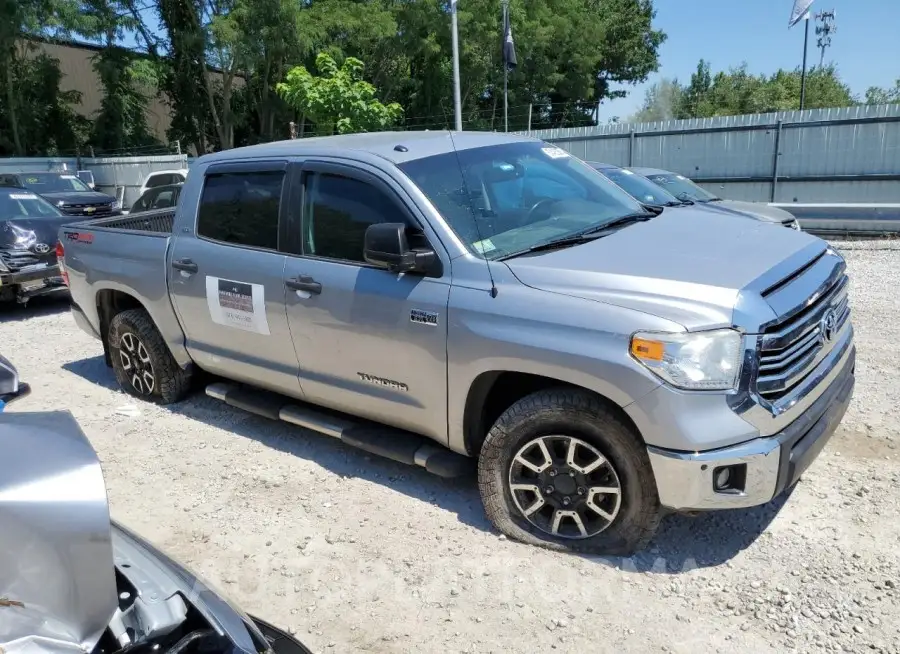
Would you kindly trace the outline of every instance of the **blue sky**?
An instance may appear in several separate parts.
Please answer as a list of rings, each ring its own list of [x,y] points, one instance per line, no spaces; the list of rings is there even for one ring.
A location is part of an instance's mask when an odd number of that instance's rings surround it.
[[[801,65],[803,45],[803,22],[788,31],[787,26],[794,0],[654,0],[657,11],[655,27],[666,32],[669,37],[660,49],[660,70],[645,83],[629,89],[629,97],[602,104],[599,122],[604,123],[612,116],[626,118],[640,108],[647,87],[661,77],[675,77],[687,83],[700,58],[710,61],[714,72],[746,62],[752,73],[771,73],[779,68],[792,69]],[[869,86],[892,86],[895,79],[900,78],[900,0],[814,0],[811,11],[835,10],[837,31],[832,36],[832,46],[826,50],[826,62],[833,61],[855,94],[862,95]],[[809,64],[818,63],[820,51],[816,48],[815,23],[810,24]]]

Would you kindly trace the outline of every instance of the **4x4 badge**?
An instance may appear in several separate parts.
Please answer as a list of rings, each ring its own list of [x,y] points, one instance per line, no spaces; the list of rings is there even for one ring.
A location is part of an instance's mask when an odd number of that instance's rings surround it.
[[[410,313],[410,320],[411,322],[428,326],[438,326],[438,313],[417,309],[412,309]]]

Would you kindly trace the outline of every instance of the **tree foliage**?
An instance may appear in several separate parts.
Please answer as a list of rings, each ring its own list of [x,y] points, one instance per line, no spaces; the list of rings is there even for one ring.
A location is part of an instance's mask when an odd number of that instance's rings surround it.
[[[795,110],[800,108],[801,74],[799,69],[791,71],[779,70],[770,75],[756,75],[749,73],[746,64],[713,74],[710,63],[701,59],[688,84],[681,84],[675,79],[665,79],[648,89],[642,108],[630,119],[636,121],[699,118]],[[842,81],[835,66],[831,65],[812,69],[807,75],[805,109],[852,106],[857,103],[848,85]]]
[[[874,105],[900,103],[900,78],[898,78],[892,88],[871,87],[867,89],[865,96],[865,103],[869,105]]]
[[[321,52],[316,59],[317,76],[313,76],[304,66],[298,66],[287,72],[286,81],[277,83],[276,92],[292,107],[315,124],[317,134],[325,135],[384,130],[396,125],[403,115],[402,107],[396,102],[385,105],[377,99],[375,86],[363,80],[364,65],[362,61],[352,57],[346,58],[340,68],[331,56]]]

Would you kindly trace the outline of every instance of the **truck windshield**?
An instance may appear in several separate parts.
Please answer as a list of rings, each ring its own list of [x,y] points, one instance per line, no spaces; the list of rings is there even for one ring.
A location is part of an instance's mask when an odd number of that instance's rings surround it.
[[[681,175],[674,173],[658,174],[650,174],[646,177],[652,182],[663,188],[678,199],[699,202],[709,202],[721,200],[717,196],[707,191],[689,179]]]
[[[16,217],[41,218],[48,217],[58,217],[62,215],[54,206],[34,193],[23,189],[0,189],[0,220]]]
[[[614,168],[597,169],[605,176],[641,202],[654,205],[666,205],[681,204],[680,200],[663,188],[644,177],[626,169]]]
[[[74,175],[53,173],[25,173],[20,176],[23,184],[27,188],[37,193],[64,192],[91,192],[90,187]]]
[[[539,142],[516,142],[506,144],[467,149],[405,162],[399,166],[424,193],[471,252],[484,258],[495,259],[587,231],[593,231],[624,216],[644,213],[640,204],[620,188],[583,162],[557,147]]]

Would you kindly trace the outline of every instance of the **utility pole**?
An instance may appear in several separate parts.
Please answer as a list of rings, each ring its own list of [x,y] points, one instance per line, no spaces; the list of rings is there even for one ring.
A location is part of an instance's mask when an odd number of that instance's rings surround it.
[[[804,46],[801,79],[801,85],[800,110],[804,110],[805,106],[806,87],[807,67],[808,44],[809,30],[809,14],[804,18],[805,26]]]
[[[821,51],[819,68],[823,68],[826,49],[831,46],[831,34],[836,33],[837,29],[835,23],[836,13],[834,9],[829,11],[823,11],[815,14],[816,21],[821,23],[821,25],[817,25],[815,30],[817,37],[817,46]]]
[[[458,0],[451,0],[451,26],[452,48],[453,82],[455,125],[456,131],[462,131],[461,99],[460,82],[459,57],[457,8]]]

